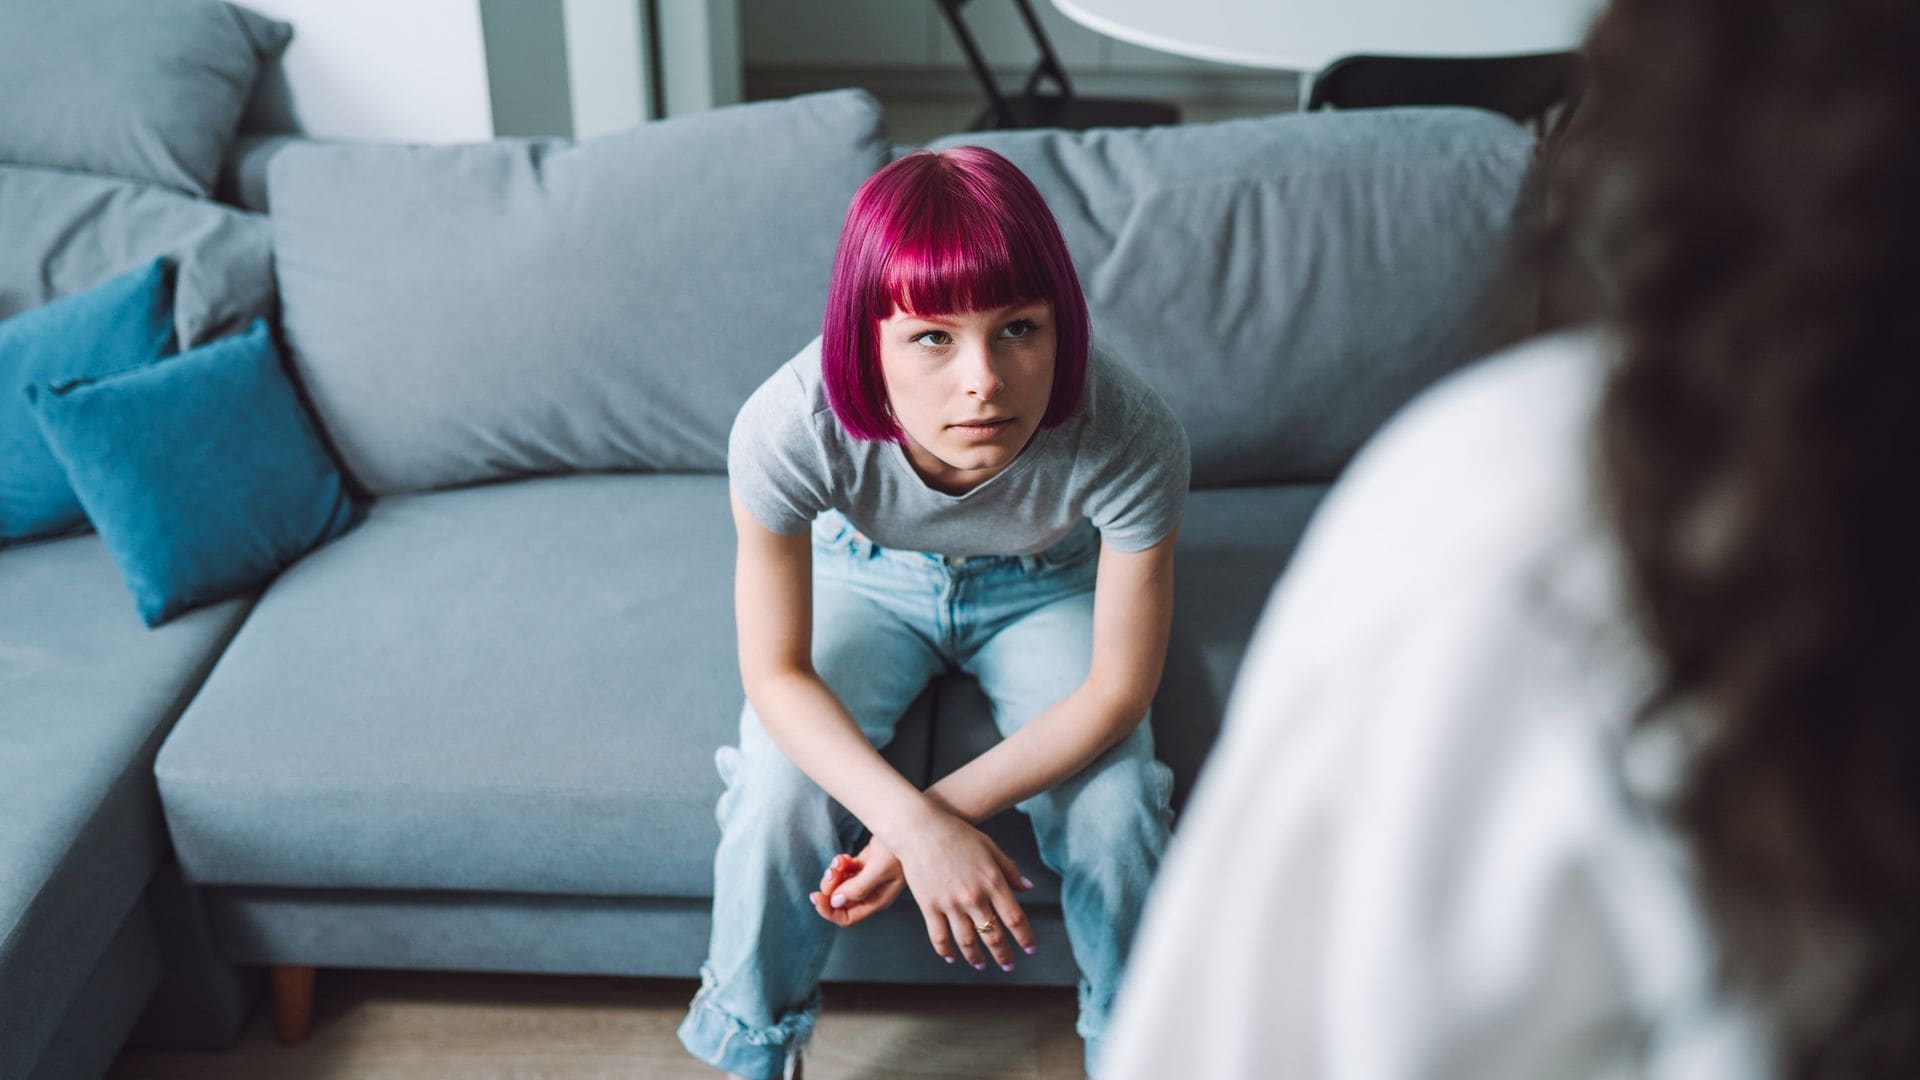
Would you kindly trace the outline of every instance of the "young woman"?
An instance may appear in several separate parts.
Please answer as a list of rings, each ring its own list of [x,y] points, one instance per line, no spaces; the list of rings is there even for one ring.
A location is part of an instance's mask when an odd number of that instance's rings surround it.
[[[1595,332],[1554,336],[1487,363],[1416,404],[1360,456],[1318,517],[1243,665],[1226,726],[1170,853],[1108,1045],[1115,1077],[1528,1078],[1871,1078],[1920,1077],[1920,573],[1920,516],[1908,488],[1920,447],[1920,329],[1911,312],[1920,242],[1920,6],[1884,0],[1614,0],[1588,37],[1592,93],[1568,129],[1554,171],[1561,240],[1541,250],[1597,261]]]
[[[1173,543],[1188,481],[1188,444],[1177,420],[1142,380],[1092,350],[1085,301],[1057,226],[1033,184],[1005,159],[980,147],[911,154],[873,175],[854,197],[836,255],[822,337],[768,379],[741,409],[730,438],[729,475],[738,540],[736,608],[744,690],[740,743],[717,755],[723,778],[711,950],[680,1038],[695,1057],[750,1080],[779,1075],[807,1039],[819,1006],[817,984],[836,931],[912,892],[935,955],[985,970],[1058,943],[1038,941],[1016,897],[1030,883],[976,824],[1014,805],[1030,817],[1043,861],[1060,875],[1069,943],[1083,976],[1080,1027],[1091,1072],[1142,903],[1168,836],[1171,772],[1154,758],[1146,715],[1162,670],[1172,602]],[[880,757],[904,711],[934,677],[952,670],[976,677],[992,704],[1000,743],[923,792]],[[864,831],[872,836],[855,861],[845,855]]]

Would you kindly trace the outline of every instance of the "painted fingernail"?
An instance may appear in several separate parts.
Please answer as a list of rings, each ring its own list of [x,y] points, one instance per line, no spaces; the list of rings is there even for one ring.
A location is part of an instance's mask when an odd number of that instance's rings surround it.
[[[1010,973],[1014,971],[1014,966],[1011,964],[1002,964],[1001,967],[1004,972]]]
[[[943,960],[948,964],[952,964],[955,962],[955,958],[951,956],[942,956]]]
[[[1035,954],[1037,950],[1037,946],[1028,946],[1024,948],[1024,952],[1029,955]]]
[[[1033,882],[1023,875],[1020,880],[1020,884],[1023,889],[1029,889],[1033,888]]]
[[[846,906],[847,901],[844,895],[836,893],[831,899],[831,907],[835,909],[840,909]]]
[[[978,962],[973,965],[976,970],[985,970],[987,965],[983,962]]]

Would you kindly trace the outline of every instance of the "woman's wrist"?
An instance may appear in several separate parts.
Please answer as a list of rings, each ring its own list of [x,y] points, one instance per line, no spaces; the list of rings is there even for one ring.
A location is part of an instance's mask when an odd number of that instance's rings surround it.
[[[928,834],[941,818],[953,816],[935,801],[916,791],[914,799],[900,806],[885,822],[870,826],[875,841],[879,842],[897,859],[901,859],[918,847],[919,838]]]
[[[884,865],[890,863],[895,866],[900,866],[900,858],[897,852],[879,836],[871,837],[868,847],[863,853],[862,861],[864,866]]]

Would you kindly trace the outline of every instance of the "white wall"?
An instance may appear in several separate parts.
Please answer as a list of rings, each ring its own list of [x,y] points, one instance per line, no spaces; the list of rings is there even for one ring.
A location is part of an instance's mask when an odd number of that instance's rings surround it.
[[[487,139],[494,133],[479,5],[474,0],[249,0],[248,7],[292,24],[295,32],[277,74],[260,95],[245,127],[258,131],[299,131],[324,139],[354,137],[439,142]]]
[[[277,70],[271,73],[243,127],[254,132],[301,132],[322,138],[365,138],[434,143],[482,140],[498,135],[591,135],[640,123],[654,110],[652,73],[648,69],[644,0],[248,0],[248,6],[294,25],[294,37]],[[741,101],[739,0],[657,0],[662,58],[660,115],[679,115]]]

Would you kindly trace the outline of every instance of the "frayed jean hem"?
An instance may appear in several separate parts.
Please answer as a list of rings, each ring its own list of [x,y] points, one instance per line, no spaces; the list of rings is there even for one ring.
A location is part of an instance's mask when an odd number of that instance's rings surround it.
[[[723,1071],[755,1080],[778,1080],[785,1075],[790,1058],[809,1042],[820,1007],[820,998],[817,990],[797,1009],[788,1013],[772,1026],[754,1029],[711,1002],[711,980],[704,982],[677,1033],[684,1047],[696,1058]]]
[[[1098,1080],[1101,1076],[1098,1060],[1106,1019],[1111,1007],[1111,1001],[1104,1003],[1103,1007],[1096,1009],[1091,987],[1083,978],[1078,987],[1079,1010],[1076,1031],[1082,1038],[1084,1047],[1083,1066],[1088,1077]]]

